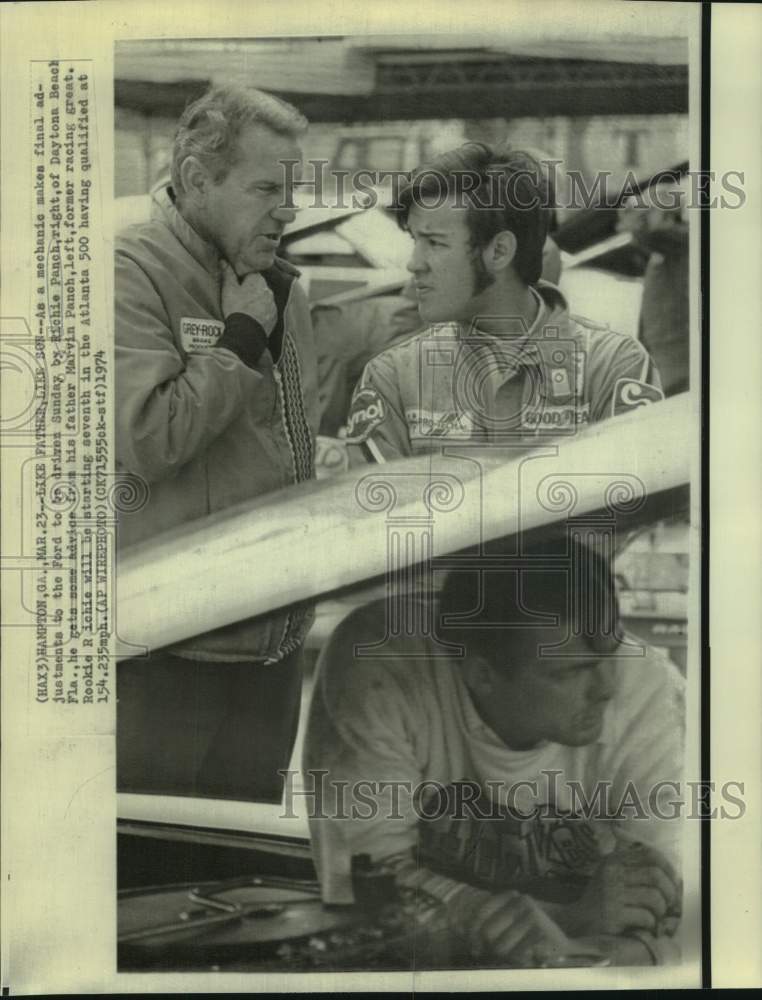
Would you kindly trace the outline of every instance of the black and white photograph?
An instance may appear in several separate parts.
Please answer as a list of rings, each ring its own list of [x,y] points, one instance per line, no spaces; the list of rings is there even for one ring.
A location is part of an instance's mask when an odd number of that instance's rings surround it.
[[[686,898],[685,688],[699,667],[691,642],[691,480],[698,429],[690,304],[691,144],[689,36],[599,36],[594,44],[527,27],[514,38],[507,24],[489,36],[407,35],[124,42],[115,49],[115,459],[143,501],[120,517],[119,542],[130,612],[118,625],[129,645],[117,669],[118,955],[121,970],[390,970],[662,965],[695,959],[696,941],[680,929]]]
[[[759,348],[757,343],[760,153],[751,149],[759,68],[750,6],[640,0],[484,0],[470,9],[452,0],[378,6],[187,1],[186,6],[78,0],[2,10],[2,308],[2,831],[0,982],[3,994],[663,989],[751,985],[759,975],[759,757],[758,460]]]

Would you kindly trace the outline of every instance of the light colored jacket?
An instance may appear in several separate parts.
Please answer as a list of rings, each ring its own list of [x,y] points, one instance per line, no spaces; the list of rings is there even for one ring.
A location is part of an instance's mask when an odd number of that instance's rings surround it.
[[[314,440],[318,422],[316,360],[308,304],[294,268],[280,260],[264,275],[275,296],[279,319],[260,362],[247,364],[242,354],[217,342],[231,343],[221,309],[221,263],[217,251],[202,239],[180,215],[166,186],[154,192],[151,221],[129,227],[117,237],[115,259],[116,456],[118,469],[143,477],[148,488],[148,502],[139,510],[120,514],[119,548],[142,542],[163,531],[314,476]],[[174,651],[193,658],[229,660],[280,659],[302,642],[312,616],[304,608],[224,627],[175,647]]]

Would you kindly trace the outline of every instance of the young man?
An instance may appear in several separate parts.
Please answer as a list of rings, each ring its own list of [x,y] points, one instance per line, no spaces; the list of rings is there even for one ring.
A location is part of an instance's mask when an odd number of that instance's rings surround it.
[[[494,150],[480,143],[468,143],[419,170],[399,195],[399,221],[414,239],[414,249],[408,267],[413,276],[421,318],[429,328],[379,355],[367,365],[355,393],[347,424],[347,441],[369,461],[382,461],[439,448],[453,442],[479,444],[536,443],[538,436],[572,433],[584,425],[662,398],[659,377],[645,349],[632,339],[571,315],[560,290],[540,279],[553,195],[546,170],[527,152]]]
[[[421,922],[452,936],[452,957],[484,956],[532,966],[550,953],[571,955],[593,947],[625,965],[667,961],[676,953],[672,937],[680,911],[679,846],[682,829],[678,810],[683,749],[683,679],[669,661],[619,635],[611,575],[587,550],[575,545],[568,560],[546,547],[529,549],[498,568],[492,549],[488,570],[451,571],[440,596],[441,638],[453,644],[451,658],[423,634],[399,640],[394,659],[357,653],[384,636],[383,602],[356,611],[341,624],[322,655],[305,746],[305,787],[309,796],[314,854],[326,902],[341,903],[352,899],[352,858],[362,855],[393,876],[400,892],[417,894],[431,912]],[[589,580],[582,592],[570,581]]]
[[[116,332],[116,453],[118,468],[145,480],[148,500],[141,509],[120,514],[119,543],[123,547],[314,475],[314,442],[318,421],[316,361],[307,299],[294,269],[276,256],[283,228],[293,219],[290,185],[307,122],[295,108],[262,92],[229,87],[212,90],[187,108],[179,122],[172,154],[171,182],[154,190],[152,221],[127,228],[117,239],[115,287]],[[280,798],[277,768],[287,761],[295,729],[301,681],[299,652],[312,615],[304,606],[195,637],[178,646],[120,666],[121,685],[144,715],[145,741],[150,741],[157,768],[170,759],[162,742],[162,708],[152,708],[152,685],[174,687],[193,704],[220,698],[219,711],[194,715],[185,728],[198,741],[190,756],[224,783],[226,767],[248,747],[253,787],[265,797]],[[123,727],[131,726],[124,697]],[[252,723],[252,703],[257,703],[258,724]],[[214,682],[223,663],[224,681]]]

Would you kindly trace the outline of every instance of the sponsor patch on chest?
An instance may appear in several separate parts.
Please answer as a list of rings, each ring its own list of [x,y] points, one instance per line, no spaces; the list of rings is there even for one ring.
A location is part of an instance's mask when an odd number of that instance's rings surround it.
[[[567,405],[558,405],[546,404],[542,406],[527,408],[522,412],[521,419],[522,427],[529,429],[557,430],[564,429],[574,429],[590,422],[590,403],[572,402]]]
[[[213,348],[224,330],[224,322],[207,318],[182,317],[180,321],[180,332],[182,349],[187,353]]]
[[[473,435],[475,424],[472,414],[468,411],[461,412],[452,410],[436,411],[417,409],[406,409],[405,414],[408,425],[410,437],[426,437],[469,438]]]

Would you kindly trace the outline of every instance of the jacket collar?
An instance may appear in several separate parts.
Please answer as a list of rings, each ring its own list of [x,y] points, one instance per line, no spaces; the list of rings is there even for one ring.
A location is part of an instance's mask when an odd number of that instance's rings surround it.
[[[559,288],[542,280],[531,288],[540,307],[537,317],[531,327],[524,336],[491,334],[458,322],[436,324],[429,328],[430,334],[434,336],[440,333],[450,336],[455,332],[457,336],[469,338],[474,336],[487,342],[502,343],[513,343],[518,350],[529,343],[546,339],[546,328],[557,329],[559,335],[563,335],[569,324],[569,310],[567,302]]]
[[[216,278],[220,276],[221,258],[216,248],[200,236],[178,211],[171,186],[163,180],[151,190],[151,214],[153,219],[157,219],[165,224],[194,259]]]
[[[562,318],[564,324],[568,321],[569,309],[567,301],[565,297],[558,287],[544,280],[540,280],[533,288],[545,304],[550,312],[551,316]],[[548,321],[554,322],[555,318]]]
[[[494,334],[477,333],[478,340],[485,345],[492,345],[497,355],[501,357],[507,377],[512,377],[522,368],[531,367],[538,371],[537,391],[553,404],[566,405],[573,399],[577,382],[577,353],[570,341],[570,319],[567,301],[559,289],[548,282],[540,281],[532,288],[540,306],[537,318],[525,335],[509,338]],[[441,328],[430,328],[430,333],[435,336],[440,332],[445,335],[471,338],[472,332],[462,324],[443,324]]]

